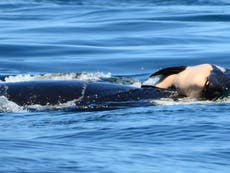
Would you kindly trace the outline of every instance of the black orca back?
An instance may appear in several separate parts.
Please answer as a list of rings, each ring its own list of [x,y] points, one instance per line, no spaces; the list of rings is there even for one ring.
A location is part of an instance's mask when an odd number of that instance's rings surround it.
[[[152,77],[160,75],[164,76],[164,78],[168,76],[173,74],[177,74],[183,71],[188,67],[186,66],[178,66],[176,67],[172,67],[164,68],[150,75],[150,77]]]
[[[75,80],[65,81],[49,81],[32,81],[26,82],[4,83],[0,83],[0,96],[6,96],[9,100],[14,102],[21,106],[38,104],[41,105],[55,105],[66,102],[75,100],[76,105],[86,105],[102,103],[111,102],[117,102],[138,101],[152,99],[158,99],[164,97],[169,97],[171,94],[171,92],[166,90],[162,90],[158,88],[138,88],[125,85],[121,85],[108,83],[96,82],[88,82]]]

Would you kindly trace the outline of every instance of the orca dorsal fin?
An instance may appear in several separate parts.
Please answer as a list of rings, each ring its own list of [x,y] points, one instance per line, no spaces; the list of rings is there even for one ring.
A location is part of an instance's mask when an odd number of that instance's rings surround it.
[[[150,78],[161,75],[163,78],[164,78],[170,75],[177,74],[183,71],[188,67],[186,66],[178,66],[174,67],[170,67],[164,68],[156,72],[155,72],[149,76],[151,77]]]

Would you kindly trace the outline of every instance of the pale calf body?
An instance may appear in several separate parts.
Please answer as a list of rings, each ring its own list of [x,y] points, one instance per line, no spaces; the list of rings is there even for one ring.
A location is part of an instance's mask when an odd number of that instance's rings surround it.
[[[154,86],[166,89],[171,88],[175,88],[179,94],[189,97],[194,97],[199,98],[197,97],[202,97],[204,89],[208,85],[210,81],[208,79],[213,71],[213,65],[209,64],[200,64],[202,65],[190,66],[186,67],[185,69],[178,73],[169,75],[164,78],[158,83]],[[218,73],[225,73],[217,66],[214,67],[218,70]],[[219,80],[217,75],[216,77],[218,81]]]

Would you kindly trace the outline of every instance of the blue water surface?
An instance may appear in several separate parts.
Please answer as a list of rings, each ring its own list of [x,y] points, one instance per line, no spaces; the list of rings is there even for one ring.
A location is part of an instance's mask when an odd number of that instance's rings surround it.
[[[230,68],[230,2],[226,0],[110,0],[7,0],[0,2],[0,75],[17,76],[21,74],[26,75],[84,73],[97,76],[98,71],[105,75],[117,76],[135,80],[140,82],[148,78],[149,74],[160,68],[178,65],[192,65],[204,63],[210,63]],[[177,104],[165,102],[155,106],[129,108],[106,111],[87,112],[78,112],[58,109],[52,110],[31,111],[12,108],[18,107],[13,104],[5,104],[6,100],[0,100],[0,106],[3,111],[0,114],[0,173],[73,173],[80,172],[119,173],[123,172],[128,173],[169,173],[173,172],[180,173],[194,172],[199,173],[227,173],[230,169],[230,131],[229,100],[216,102],[185,104],[181,102]]]

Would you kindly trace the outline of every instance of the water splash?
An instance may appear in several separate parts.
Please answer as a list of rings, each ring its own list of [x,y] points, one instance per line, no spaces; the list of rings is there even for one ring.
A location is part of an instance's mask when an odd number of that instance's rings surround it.
[[[19,112],[26,111],[24,108],[11,101],[10,101],[4,96],[0,96],[0,112]]]

